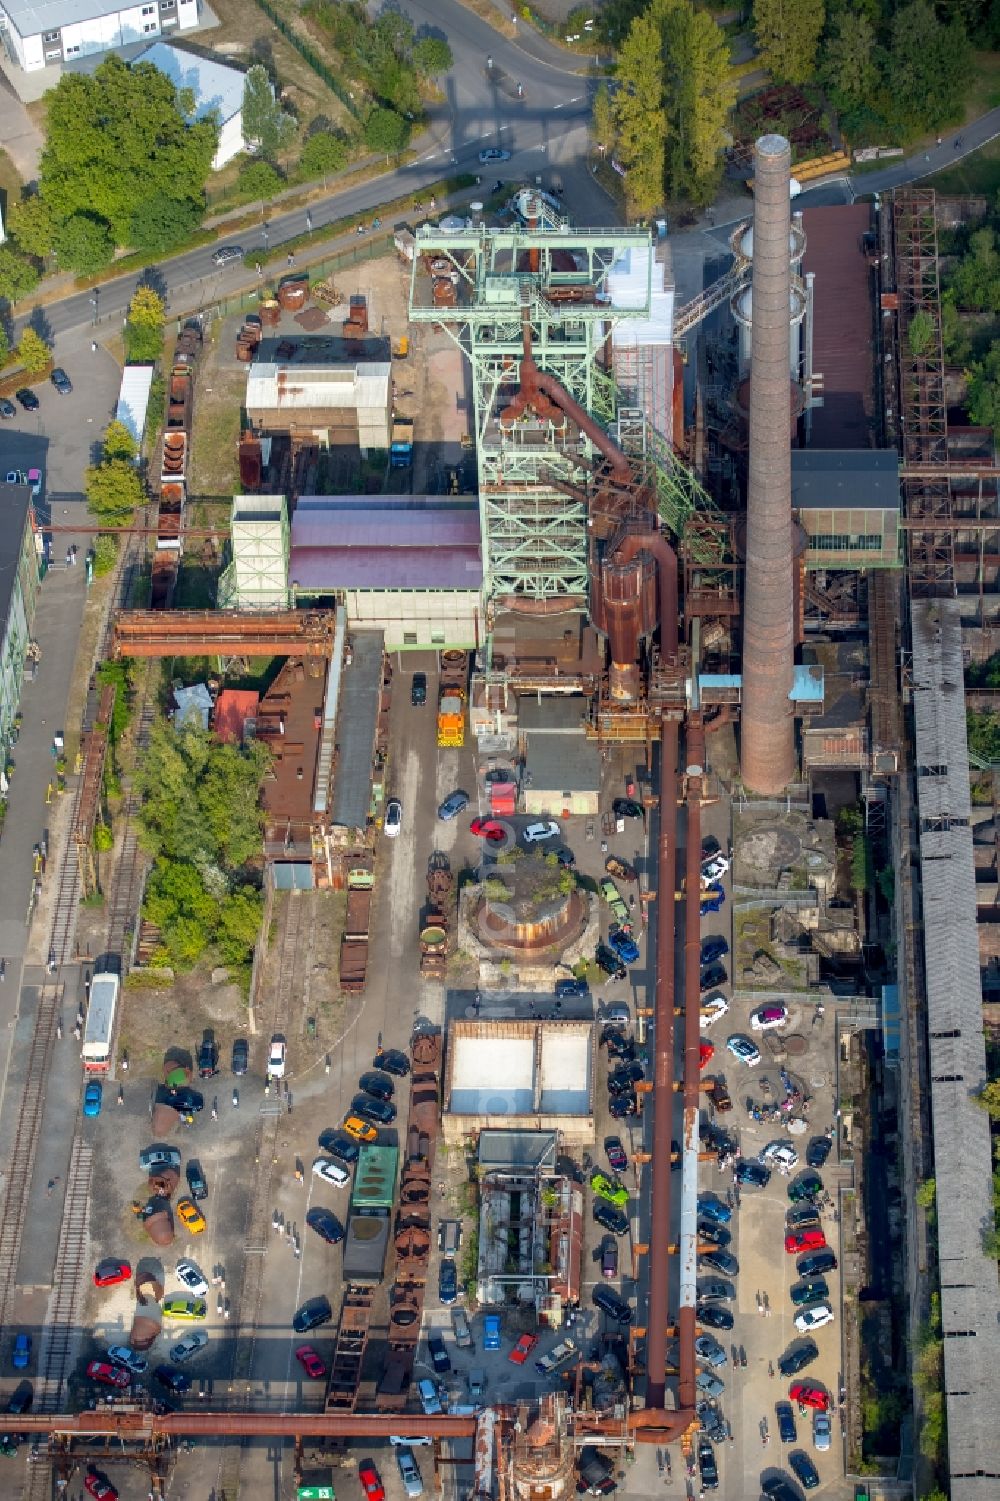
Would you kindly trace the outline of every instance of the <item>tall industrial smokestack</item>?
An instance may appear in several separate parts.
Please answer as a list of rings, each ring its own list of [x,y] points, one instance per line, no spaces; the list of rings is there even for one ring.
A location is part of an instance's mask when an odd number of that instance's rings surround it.
[[[795,774],[794,723],[789,695],[793,681],[794,637],[789,411],[790,237],[790,145],[783,136],[768,133],[756,141],[753,242],[751,384],[742,671],[742,776],[747,788],[761,794],[779,794]]]

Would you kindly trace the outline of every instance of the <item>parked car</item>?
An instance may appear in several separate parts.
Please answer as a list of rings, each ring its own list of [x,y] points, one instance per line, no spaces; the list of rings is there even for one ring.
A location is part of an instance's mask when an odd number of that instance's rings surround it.
[[[793,1408],[789,1402],[785,1401],[775,1403],[775,1410],[778,1427],[779,1440],[783,1443],[795,1443],[797,1438],[797,1432]]]
[[[614,798],[612,805],[612,811],[615,818],[641,819],[643,815],[642,805],[634,799],[626,797]]]
[[[783,1004],[768,1004],[760,1007],[750,1015],[750,1026],[753,1031],[766,1031],[782,1026],[787,1022],[788,1010]]]
[[[287,1049],[286,1040],[283,1034],[275,1033],[270,1039],[267,1067],[267,1075],[272,1078],[281,1078],[285,1076],[287,1056]]]
[[[416,707],[426,704],[427,698],[427,678],[425,672],[418,671],[413,674],[411,682],[411,705]]]
[[[722,958],[729,952],[729,943],[723,935],[713,935],[702,940],[700,948],[700,963],[704,966]]]
[[[373,1068],[384,1072],[399,1078],[403,1078],[408,1074],[410,1065],[407,1056],[401,1051],[397,1049],[380,1049],[373,1060]]]
[[[478,817],[470,822],[470,832],[477,837],[483,838],[488,842],[497,843],[502,842],[506,837],[506,831],[501,823],[493,819]]]
[[[761,1491],[768,1501],[800,1501],[800,1497],[796,1493],[795,1489],[785,1477],[780,1476],[771,1476],[761,1481]]]
[[[188,1294],[198,1298],[206,1297],[209,1290],[209,1285],[200,1268],[191,1259],[183,1258],[176,1263],[175,1274]]]
[[[821,1276],[814,1279],[802,1281],[793,1285],[790,1290],[790,1297],[794,1307],[804,1307],[811,1303],[829,1299],[829,1286]]]
[[[417,1382],[418,1395],[425,1415],[432,1416],[441,1414],[443,1410],[436,1383],[428,1378],[423,1378]]]
[[[394,1121],[397,1113],[396,1106],[390,1101],[381,1098],[377,1098],[362,1092],[357,1094],[352,1098],[351,1107],[353,1113],[368,1121],[379,1124],[388,1125]]]
[[[698,1464],[702,1490],[718,1490],[719,1480],[718,1470],[713,1445],[707,1437],[701,1436],[698,1441]]]
[[[157,1143],[139,1152],[138,1157],[140,1169],[147,1174],[152,1174],[165,1167],[174,1168],[179,1171],[181,1164],[181,1154],[178,1149],[161,1143]]]
[[[449,1306],[455,1302],[458,1296],[458,1284],[457,1269],[454,1260],[444,1257],[439,1264],[439,1276],[438,1295],[440,1303],[445,1306]]]
[[[103,1473],[90,1466],[84,1479],[84,1487],[89,1496],[93,1497],[95,1501],[119,1501],[119,1491]]]
[[[826,1163],[832,1147],[832,1139],[830,1135],[825,1134],[811,1139],[808,1145],[806,1153],[806,1161],[809,1166],[816,1169],[821,1169]]]
[[[162,1305],[162,1312],[165,1319],[185,1321],[197,1321],[204,1320],[207,1315],[207,1300],[203,1297],[193,1297],[181,1295],[176,1295],[164,1299]]]
[[[809,1277],[824,1274],[836,1270],[838,1265],[836,1256],[831,1249],[825,1247],[816,1249],[810,1254],[802,1256],[796,1264],[796,1271],[800,1277]]]
[[[614,928],[609,932],[607,943],[612,950],[625,965],[635,963],[639,958],[640,953],[638,945],[629,933],[621,928]]]
[[[808,1228],[797,1231],[785,1233],[785,1249],[788,1254],[798,1255],[802,1252],[820,1250],[826,1246],[825,1234],[822,1229],[813,1229]]]
[[[713,1303],[703,1303],[699,1301],[696,1305],[696,1318],[698,1322],[707,1327],[723,1330],[731,1330],[734,1326],[734,1316],[731,1310],[722,1305]]]
[[[729,1358],[725,1350],[715,1338],[708,1334],[702,1334],[696,1337],[694,1348],[698,1359],[713,1368],[718,1368],[727,1364]]]
[[[710,1243],[722,1249],[731,1243],[731,1233],[723,1226],[706,1220],[700,1219],[697,1223],[697,1234],[700,1241]]]
[[[363,1143],[375,1142],[378,1134],[375,1127],[367,1121],[352,1113],[347,1116],[342,1125],[342,1130],[357,1141]]]
[[[183,1197],[176,1203],[176,1213],[187,1230],[192,1234],[198,1234],[204,1232],[207,1227],[204,1216],[191,1199]]]
[[[323,1182],[334,1188],[346,1186],[350,1181],[350,1174],[347,1165],[334,1159],[325,1157],[319,1157],[312,1163],[312,1172]]]
[[[616,1237],[609,1234],[602,1238],[600,1249],[600,1259],[602,1276],[607,1279],[612,1280],[618,1277],[619,1263],[618,1243]]]
[[[428,1347],[433,1367],[436,1373],[444,1374],[452,1370],[452,1366],[443,1337],[438,1332],[431,1332],[428,1337]]]
[[[98,1287],[112,1286],[128,1280],[131,1276],[131,1267],[130,1262],[116,1258],[104,1258],[97,1264],[93,1276],[94,1285]]]
[[[610,1177],[599,1170],[594,1170],[591,1175],[590,1185],[595,1195],[619,1208],[624,1209],[629,1199],[628,1189],[615,1177]]]
[[[796,1328],[801,1332],[808,1332],[821,1328],[834,1321],[834,1312],[828,1303],[823,1302],[804,1308],[796,1315],[794,1320]]]
[[[24,1332],[18,1332],[15,1336],[12,1351],[12,1365],[15,1370],[27,1369],[30,1360],[32,1345],[32,1339],[30,1335]]]
[[[798,1206],[794,1206],[786,1211],[786,1229],[790,1230],[802,1228],[817,1228],[820,1224],[820,1219],[817,1207],[814,1202],[810,1200]]]
[[[374,1462],[369,1459],[359,1462],[358,1469],[359,1480],[367,1501],[385,1501],[385,1490],[378,1470]]]
[[[191,1378],[184,1373],[167,1364],[162,1364],[153,1371],[154,1379],[167,1390],[176,1395],[182,1395],[191,1390],[192,1383]]]
[[[610,1135],[604,1139],[604,1151],[609,1164],[614,1171],[621,1172],[627,1169],[629,1159],[619,1136]]]
[[[734,1180],[743,1186],[759,1188],[765,1188],[771,1179],[771,1170],[760,1162],[744,1159],[738,1159],[734,1166]]]
[[[702,1219],[706,1219],[718,1224],[728,1224],[732,1218],[732,1211],[728,1205],[714,1195],[706,1193],[698,1194],[697,1203],[698,1216]]]
[[[611,979],[621,979],[627,975],[627,969],[613,949],[603,942],[597,945],[595,961],[599,968]]]
[[[829,1394],[826,1390],[807,1383],[795,1383],[790,1387],[789,1396],[793,1402],[816,1411],[827,1411],[831,1400]]]
[[[307,1212],[305,1219],[306,1225],[313,1230],[322,1240],[331,1245],[339,1244],[344,1238],[345,1232],[342,1224],[334,1213],[322,1206],[315,1206]]]
[[[198,1069],[200,1078],[210,1078],[218,1074],[218,1047],[215,1040],[214,1034],[210,1029],[206,1029],[200,1045],[198,1057]]]
[[[39,397],[28,387],[22,387],[15,391],[15,398],[25,411],[35,411],[39,409],[40,405]]]
[[[539,1343],[539,1338],[535,1333],[526,1332],[520,1336],[507,1358],[516,1365],[524,1365],[527,1361]]]
[[[304,1344],[295,1348],[295,1356],[302,1366],[307,1376],[311,1379],[323,1379],[327,1373],[326,1365],[312,1345]]]
[[[819,1355],[818,1347],[812,1339],[806,1339],[797,1342],[778,1359],[777,1366],[779,1374],[785,1379],[798,1374],[817,1359]]]
[[[700,869],[702,886],[706,887],[716,882],[729,871],[731,863],[730,861],[721,851],[702,861]]]
[[[816,1172],[806,1172],[788,1186],[788,1197],[792,1203],[800,1203],[807,1199],[813,1200],[819,1197],[824,1191],[822,1181]]]
[[[171,1347],[168,1352],[169,1360],[175,1364],[181,1364],[185,1362],[202,1349],[206,1347],[209,1341],[209,1336],[204,1331],[193,1331]]]
[[[634,1090],[626,1093],[611,1096],[609,1100],[609,1115],[616,1120],[624,1119],[638,1114],[638,1100]]]
[[[702,1278],[697,1285],[697,1296],[703,1300],[711,1300],[734,1301],[736,1294],[733,1284],[719,1278]]]
[[[86,1368],[86,1376],[93,1381],[121,1390],[126,1389],[130,1383],[130,1373],[126,1370],[109,1362],[95,1360],[89,1363]]]
[[[387,838],[394,838],[399,835],[402,823],[402,805],[399,799],[393,797],[387,801],[383,829]]]
[[[120,1365],[137,1376],[141,1376],[145,1374],[148,1368],[148,1361],[146,1357],[127,1346],[114,1344],[107,1349],[107,1357],[115,1364]]]
[[[463,1309],[458,1305],[451,1307],[450,1314],[453,1333],[456,1344],[459,1348],[471,1350],[475,1348],[468,1317]]]
[[[732,1110],[732,1099],[723,1076],[717,1075],[712,1078],[712,1099],[717,1112],[724,1113]]]
[[[704,917],[719,912],[726,901],[724,888],[720,885],[713,883],[702,891],[700,901],[700,915]]]
[[[611,1288],[601,1285],[596,1285],[592,1290],[592,1301],[598,1309],[612,1319],[621,1324],[631,1324],[633,1317],[633,1309],[627,1301]]]
[[[623,1061],[608,1075],[608,1088],[611,1095],[626,1094],[633,1091],[636,1084],[644,1079],[644,1064],[638,1059]]]
[[[698,1261],[700,1266],[720,1273],[725,1276],[733,1277],[739,1274],[739,1263],[736,1256],[723,1250],[714,1250],[707,1252],[699,1253]]]
[[[439,806],[437,812],[438,820],[449,821],[455,819],[469,804],[469,795],[464,790],[456,790],[447,796]]]
[[[560,846],[548,853],[554,855],[560,867],[564,869],[571,869],[576,865],[575,856],[572,850],[566,846]]]
[[[392,1100],[395,1088],[392,1078],[386,1073],[380,1070],[370,1070],[363,1073],[358,1080],[359,1088],[367,1094],[376,1098],[387,1101]]]
[[[199,1114],[204,1108],[204,1095],[199,1091],[187,1085],[183,1085],[173,1089],[164,1089],[159,1095],[158,1102],[165,1104],[183,1114]]]
[[[52,371],[50,377],[50,381],[60,395],[67,395],[71,393],[73,389],[70,379],[62,367],[55,367]]]
[[[697,1390],[713,1401],[723,1396],[725,1389],[725,1383],[718,1377],[712,1374],[711,1370],[702,1370],[697,1373],[695,1383]]]
[[[589,987],[585,979],[571,978],[562,978],[556,982],[554,990],[556,997],[566,998],[586,997],[589,993]]]
[[[557,1343],[546,1355],[535,1361],[535,1370],[542,1375],[551,1375],[561,1367],[577,1355],[577,1346],[575,1341],[569,1337]]]
[[[97,1117],[101,1114],[103,1092],[101,1081],[91,1079],[86,1083],[83,1100],[83,1116],[88,1117]]]
[[[319,1135],[318,1144],[321,1149],[345,1164],[352,1164],[357,1161],[360,1153],[359,1142],[335,1128],[328,1128]]]
[[[705,1027],[710,1026],[716,1021],[727,1014],[729,1010],[729,1002],[721,992],[716,991],[706,996],[702,1001],[700,1009],[700,1026]]]
[[[702,967],[700,971],[699,986],[702,993],[728,984],[728,973],[724,965],[719,962],[712,962]]]
[[[736,1058],[750,1068],[756,1066],[762,1061],[760,1051],[750,1039],[742,1034],[734,1034],[727,1038],[726,1045],[728,1051]]]
[[[308,1332],[332,1321],[333,1315],[332,1309],[328,1299],[321,1295],[307,1300],[296,1312],[293,1318],[292,1326],[296,1333]]]
[[[500,1316],[495,1314],[487,1314],[484,1318],[484,1351],[498,1351],[501,1347],[501,1323]]]
[[[248,1041],[243,1038],[235,1038],[232,1045],[231,1070],[234,1076],[241,1076],[247,1074],[249,1061],[249,1052]]]
[[[243,247],[234,244],[221,246],[213,252],[212,259],[215,266],[221,268],[231,263],[242,260],[245,254]]]
[[[0,419],[8,420],[13,419],[16,415],[16,406],[12,402],[5,398],[0,398]]]
[[[636,1057],[636,1046],[634,1038],[626,1034],[619,1025],[607,1025],[602,1031],[600,1038],[600,1046],[607,1046],[609,1058],[618,1058],[629,1062]]]
[[[523,830],[522,837],[525,844],[532,844],[546,841],[559,835],[561,830],[557,822],[550,820],[532,823]]]
[[[819,1477],[817,1469],[808,1455],[800,1450],[789,1454],[788,1463],[803,1489],[807,1491],[815,1489],[819,1486]]]
[[[815,1411],[813,1419],[813,1442],[817,1451],[822,1452],[829,1450],[831,1446],[832,1430],[831,1420],[828,1411]]]
[[[790,1171],[797,1167],[799,1162],[798,1153],[792,1145],[786,1141],[774,1141],[766,1145],[760,1153],[761,1161],[778,1166]]]
[[[600,1199],[596,1199],[592,1205],[592,1215],[595,1221],[606,1230],[617,1236],[621,1236],[627,1234],[629,1230],[629,1221],[627,1215],[620,1209]]]
[[[397,1463],[405,1493],[409,1501],[416,1501],[423,1493],[422,1479],[411,1448],[406,1445],[398,1445],[395,1450]]]

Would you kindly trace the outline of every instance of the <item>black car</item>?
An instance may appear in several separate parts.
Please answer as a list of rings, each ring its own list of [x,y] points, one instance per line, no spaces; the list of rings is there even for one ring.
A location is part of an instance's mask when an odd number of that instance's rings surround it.
[[[756,1161],[744,1159],[738,1159],[734,1166],[734,1179],[739,1184],[752,1187],[763,1188],[769,1183],[771,1175],[770,1169]]]
[[[39,397],[28,387],[19,388],[15,393],[15,398],[24,410],[29,411],[35,411],[39,409],[40,405]]]
[[[307,1300],[296,1312],[293,1318],[292,1325],[294,1331],[300,1333],[306,1332],[332,1321],[333,1313],[329,1300],[321,1295]]]
[[[200,1078],[207,1078],[214,1077],[219,1072],[218,1063],[218,1047],[215,1041],[214,1035],[210,1030],[206,1030],[199,1048],[198,1061],[198,1069]]]
[[[160,1102],[168,1105],[182,1113],[190,1113],[195,1114],[201,1112],[204,1107],[204,1096],[198,1091],[186,1085],[175,1089],[165,1091]]]
[[[595,1494],[607,1494],[609,1489],[614,1489],[614,1464],[593,1445],[584,1445],[580,1451],[578,1462],[579,1481],[576,1489],[581,1493],[588,1490]]]
[[[791,1402],[781,1401],[775,1404],[775,1411],[777,1419],[779,1438],[782,1443],[795,1443],[797,1438],[797,1432],[794,1414]]]
[[[724,985],[728,983],[728,972],[723,964],[716,962],[702,967],[700,974],[700,989],[702,993]]]
[[[435,1373],[444,1374],[451,1371],[452,1364],[446,1348],[444,1340],[439,1333],[431,1333],[428,1337],[428,1347]]]
[[[154,1369],[153,1374],[156,1381],[166,1389],[174,1394],[181,1395],[191,1390],[192,1383],[190,1377],[168,1364],[161,1364]]]
[[[344,1238],[344,1229],[338,1218],[329,1210],[319,1205],[310,1209],[306,1216],[306,1225],[312,1229],[327,1243],[333,1245],[340,1243]]]
[[[390,1125],[396,1118],[396,1108],[392,1103],[360,1092],[352,1098],[351,1111],[363,1119],[376,1124]]]
[[[824,1248],[805,1254],[799,1258],[796,1264],[796,1269],[799,1276],[805,1278],[824,1274],[836,1270],[838,1264],[835,1254],[828,1248]]]
[[[786,1230],[792,1230],[820,1226],[820,1217],[814,1204],[810,1202],[801,1206],[786,1210]]]
[[[442,821],[449,821],[457,817],[469,804],[469,796],[464,790],[458,789],[447,796],[437,808],[437,818]]]
[[[424,672],[420,671],[414,673],[411,682],[411,706],[421,706],[427,703],[427,678]]]
[[[722,853],[721,845],[715,837],[711,836],[707,836],[702,840],[701,853],[701,861],[704,862],[716,855]]]
[[[795,1489],[787,1479],[781,1476],[776,1476],[761,1481],[761,1492],[771,1501],[800,1501]]]
[[[790,1290],[790,1295],[793,1306],[798,1307],[804,1307],[811,1303],[826,1301],[830,1298],[829,1288],[824,1278],[819,1277],[801,1281],[793,1285]]]
[[[609,1135],[604,1140],[604,1151],[610,1165],[616,1172],[624,1171],[628,1166],[628,1157],[620,1137],[613,1135]]]
[[[722,935],[714,935],[706,938],[702,941],[700,949],[700,962],[703,966],[721,958],[729,952],[729,946],[727,940]]]
[[[818,1358],[819,1352],[816,1343],[810,1339],[805,1339],[795,1344],[780,1357],[777,1363],[778,1372],[784,1378],[789,1378],[799,1373]]]
[[[696,1318],[698,1322],[706,1327],[723,1330],[731,1330],[734,1326],[734,1316],[731,1310],[720,1304],[697,1302],[696,1307]]]
[[[705,1437],[700,1437],[698,1443],[698,1462],[701,1485],[704,1490],[714,1490],[718,1488],[719,1481],[718,1470],[713,1447],[709,1439]]]
[[[207,1183],[202,1169],[197,1159],[190,1159],[186,1165],[185,1171],[190,1194],[193,1200],[200,1201],[207,1198]]]
[[[635,1058],[621,1060],[614,1070],[615,1075],[623,1078],[627,1078],[634,1083],[640,1082],[644,1078],[645,1070],[643,1062]]]
[[[30,1380],[25,1379],[20,1382],[9,1399],[5,1409],[6,1413],[13,1415],[22,1415],[31,1409],[33,1402],[33,1386]]]
[[[819,1484],[819,1478],[817,1470],[809,1455],[802,1450],[798,1450],[788,1455],[788,1464],[805,1491],[817,1488]]]
[[[731,1233],[723,1226],[704,1220],[699,1220],[697,1224],[697,1234],[700,1241],[713,1243],[717,1247],[723,1248],[729,1245],[731,1241]]]
[[[806,1161],[809,1166],[816,1169],[821,1169],[826,1163],[832,1147],[832,1139],[828,1134],[811,1138],[806,1153]]]
[[[392,1080],[386,1073],[379,1071],[370,1071],[364,1073],[359,1079],[359,1088],[375,1098],[385,1101],[392,1100],[394,1093],[394,1085]]]
[[[596,950],[595,961],[600,969],[612,979],[624,978],[627,974],[627,969],[618,956],[609,946],[603,943],[599,943]]]
[[[788,1186],[788,1197],[792,1203],[801,1203],[806,1200],[814,1200],[822,1195],[824,1191],[824,1186],[822,1180],[816,1172],[807,1172],[802,1174]]]
[[[447,1306],[455,1302],[458,1295],[458,1285],[457,1270],[454,1260],[446,1258],[440,1262],[438,1296],[442,1305]]]
[[[642,1069],[637,1060],[630,1066],[616,1068],[608,1077],[608,1088],[610,1096],[622,1096],[635,1092],[634,1087],[637,1080],[642,1078]],[[630,1069],[637,1066],[640,1070],[637,1076]]]
[[[734,1301],[736,1296],[734,1283],[717,1277],[699,1279],[697,1287],[697,1295],[699,1299],[711,1301]]]
[[[590,992],[586,979],[564,978],[556,982],[554,992],[557,997],[564,998],[584,997]]]
[[[620,1027],[609,1025],[603,1029],[600,1041],[602,1046],[607,1045],[609,1058],[617,1058],[627,1061],[634,1059],[636,1055],[636,1046],[634,1038],[623,1032]]]
[[[247,1039],[237,1038],[233,1040],[231,1060],[231,1070],[234,1076],[241,1076],[247,1074],[249,1062],[249,1051]]]
[[[609,1113],[612,1118],[618,1120],[630,1117],[638,1113],[638,1102],[636,1094],[632,1092],[612,1096],[609,1100]]]
[[[13,419],[16,415],[16,407],[12,402],[5,398],[0,398],[0,419]]]
[[[722,1250],[714,1250],[699,1255],[698,1260],[700,1266],[730,1277],[737,1275],[739,1271],[739,1263],[735,1255]]]
[[[560,867],[567,869],[572,869],[575,865],[575,856],[572,850],[565,846],[561,846],[551,852],[555,857]]]
[[[353,1138],[335,1128],[327,1128],[318,1136],[318,1144],[321,1149],[345,1163],[351,1164],[357,1161],[360,1154],[360,1143]]]
[[[592,1289],[592,1301],[596,1307],[611,1318],[622,1324],[630,1324],[633,1318],[633,1310],[629,1303],[611,1288],[599,1285]]]
[[[643,809],[641,804],[632,798],[615,798],[612,804],[612,810],[615,818],[627,818],[638,819],[643,817]]]
[[[64,370],[60,367],[56,367],[51,371],[50,379],[52,384],[60,395],[66,395],[71,393],[73,389],[72,383]]]
[[[594,1220],[605,1229],[619,1236],[627,1234],[629,1229],[629,1221],[627,1215],[620,1209],[601,1199],[595,1199],[592,1206],[592,1212]]]
[[[407,1056],[401,1051],[397,1049],[380,1049],[379,1049],[373,1060],[373,1068],[380,1070],[399,1078],[403,1078],[408,1074],[410,1065]]]

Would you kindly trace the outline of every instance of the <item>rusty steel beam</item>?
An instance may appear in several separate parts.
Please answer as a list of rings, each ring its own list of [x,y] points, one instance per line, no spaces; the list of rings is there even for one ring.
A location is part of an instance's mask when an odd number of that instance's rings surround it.
[[[687,830],[685,907],[684,1048],[683,1087],[683,1142],[686,1149],[698,1140],[701,1074],[700,1066],[701,818],[705,756],[705,734],[701,713],[692,713],[687,720],[685,759]],[[695,1183],[684,1183],[681,1229],[681,1290],[678,1314],[679,1348],[678,1402],[681,1408],[694,1408],[697,1396],[695,1355],[697,1278],[697,1186],[696,1165],[686,1153],[686,1164],[695,1167]]]
[[[120,611],[114,622],[112,654],[115,658],[128,657],[148,658],[207,654],[257,656],[288,655],[326,657],[332,656],[335,616],[333,611],[243,612],[191,611]]]
[[[73,1438],[99,1438],[109,1436],[129,1440],[149,1439],[153,1436],[270,1436],[278,1438],[317,1437],[379,1439],[401,1431],[417,1436],[452,1439],[475,1436],[476,1417],[442,1415],[430,1418],[422,1414],[335,1412],[178,1411],[157,1415],[150,1412],[121,1412],[110,1408],[68,1415],[29,1413],[18,1419],[18,1432],[56,1434]]]
[[[662,1409],[665,1397],[668,1314],[668,1248],[670,1234],[671,1154],[674,1071],[674,994],[678,725],[664,710],[661,717],[658,854],[655,998],[654,1012],[653,1143],[651,1185],[649,1274],[646,1407]]]

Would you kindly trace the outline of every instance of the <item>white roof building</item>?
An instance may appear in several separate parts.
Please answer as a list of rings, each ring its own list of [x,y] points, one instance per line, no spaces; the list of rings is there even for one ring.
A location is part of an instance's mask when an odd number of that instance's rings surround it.
[[[244,149],[242,125],[242,108],[245,74],[240,68],[204,57],[181,47],[164,42],[155,42],[134,60],[153,64],[173,82],[177,88],[190,90],[194,97],[194,110],[191,119],[200,120],[214,112],[219,124],[219,142],[211,168],[217,171]]]
[[[153,365],[128,365],[124,367],[115,418],[124,425],[138,444],[142,441],[154,369]]]
[[[120,0],[0,0],[0,27],[10,56],[23,71],[31,72],[173,32],[194,29],[199,23],[199,0],[143,0],[124,6]]]

